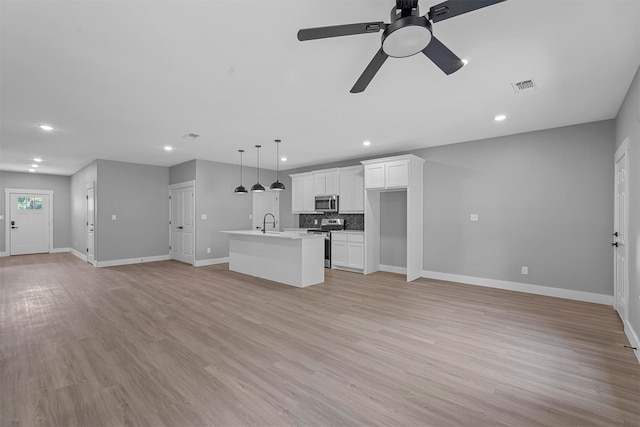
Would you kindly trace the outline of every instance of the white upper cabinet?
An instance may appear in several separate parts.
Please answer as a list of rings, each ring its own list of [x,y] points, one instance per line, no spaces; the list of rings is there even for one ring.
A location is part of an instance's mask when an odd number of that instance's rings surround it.
[[[365,165],[365,189],[385,189],[385,166],[382,162],[378,164],[373,164]]]
[[[364,213],[364,166],[356,166],[354,167],[339,168],[339,213]]]
[[[333,195],[338,194],[338,169],[327,170],[319,171],[315,172],[315,195]]]
[[[292,181],[292,213],[315,213],[315,176],[311,173],[307,174],[301,174],[291,175]]]
[[[407,159],[383,161],[385,160],[365,164],[365,189],[380,189],[407,188],[409,184],[409,171],[410,163]]]

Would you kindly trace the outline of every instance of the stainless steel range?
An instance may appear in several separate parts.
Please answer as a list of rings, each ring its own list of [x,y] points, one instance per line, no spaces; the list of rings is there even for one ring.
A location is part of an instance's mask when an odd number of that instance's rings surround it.
[[[307,234],[320,234],[324,236],[325,240],[325,261],[324,259],[325,268],[331,268],[331,231],[337,231],[344,230],[344,219],[338,218],[332,218],[330,219],[326,218],[321,220],[321,229],[309,229]]]

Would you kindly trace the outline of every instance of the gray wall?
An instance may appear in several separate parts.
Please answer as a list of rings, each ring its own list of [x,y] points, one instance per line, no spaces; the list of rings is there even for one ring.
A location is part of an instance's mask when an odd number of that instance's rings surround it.
[[[613,271],[610,246],[613,218],[613,195],[612,188],[614,141],[614,122],[610,120],[445,146],[421,149],[409,152],[427,160],[424,166],[424,270],[524,283],[611,295],[613,291]],[[360,164],[356,159],[285,171],[285,175],[327,168]],[[381,263],[405,268],[406,260],[386,249],[384,243],[381,247]],[[397,246],[405,234],[397,224],[390,224],[381,237]],[[381,212],[381,220],[389,221],[400,207],[386,203]],[[468,218],[471,213],[478,213],[481,221],[471,223]],[[287,205],[281,202],[281,211],[291,210],[290,194]],[[529,275],[521,275],[521,266],[529,266]]]
[[[630,140],[629,163],[629,242],[629,249],[627,262],[629,270],[629,322],[636,335],[640,335],[640,177],[640,68],[633,81],[617,117],[615,136],[616,146],[619,146],[628,136]]]
[[[105,261],[166,255],[169,255],[169,201],[168,196],[169,168],[165,167],[101,160],[97,160],[97,246],[96,255],[99,262]],[[114,214],[118,217],[114,222],[111,217]]]
[[[0,213],[5,216],[5,220],[0,221],[0,252],[5,252],[5,233],[6,221],[9,215],[8,206],[5,210],[5,188],[41,190],[51,190],[54,192],[53,199],[53,249],[61,249],[71,247],[70,242],[70,180],[69,176],[48,175],[36,173],[31,173],[9,172],[4,171],[0,173],[0,186],[1,190],[0,199]]]
[[[252,194],[237,195],[232,192],[239,184],[239,166],[210,161],[196,160],[196,169],[196,260],[200,261],[204,260],[228,257],[228,236],[219,232],[223,230],[252,229],[252,220],[248,217],[252,213],[253,201]],[[256,182],[256,168],[244,167],[244,185],[248,190]],[[260,169],[260,183],[267,188],[276,178],[275,171],[269,171]],[[284,208],[281,201],[280,212],[291,211],[290,200],[288,207]],[[201,220],[202,213],[207,215],[207,220]],[[211,253],[207,253],[207,248],[211,248]]]
[[[191,181],[196,179],[196,160],[193,160],[186,162],[173,166],[169,168],[169,184],[176,184],[184,182]]]
[[[97,162],[94,161],[70,177],[70,191],[71,195],[70,208],[71,233],[70,237],[71,241],[71,247],[78,252],[82,254],[86,254],[86,222],[87,218],[86,191],[91,184],[95,184],[94,191],[96,206],[98,205],[97,188]],[[94,257],[98,260],[98,250],[97,246],[98,238],[98,228],[96,225],[95,232],[95,238]]]
[[[407,258],[407,191],[381,192],[380,199],[380,264],[391,266],[406,268]]]
[[[613,275],[610,242],[613,218],[613,195],[612,188],[614,141],[614,121],[605,121],[420,150],[414,153],[426,160],[424,168],[424,270],[534,284],[609,295],[613,293]],[[479,213],[479,222],[469,222],[470,213]],[[529,267],[529,276],[521,275],[521,266]]]

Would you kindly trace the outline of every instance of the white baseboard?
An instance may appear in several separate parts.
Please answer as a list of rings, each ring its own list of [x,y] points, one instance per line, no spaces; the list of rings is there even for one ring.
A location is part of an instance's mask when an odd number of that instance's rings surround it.
[[[406,267],[401,267],[379,264],[379,269],[380,271],[394,273],[406,275]]]
[[[159,261],[170,260],[170,255],[168,254],[166,255],[144,257],[125,259],[114,260],[106,261],[96,261],[95,265],[98,267],[107,267],[127,265],[140,263],[155,262]]]
[[[633,350],[638,361],[640,364],[640,340],[638,336],[628,321],[623,323],[624,327],[624,331],[630,343],[631,347],[635,347],[637,350]]]
[[[71,249],[71,253],[78,258],[83,259],[81,260],[86,261],[87,259],[87,258],[86,254],[84,254],[74,249]]]
[[[53,248],[50,253],[63,253],[70,252],[73,250],[70,248]]]
[[[212,265],[220,264],[229,262],[229,257],[222,257],[224,258],[219,258],[203,260],[196,260],[194,264],[195,267],[207,266]]]
[[[9,253],[7,252],[0,252],[0,257],[5,257],[9,256]]]
[[[448,281],[493,288],[509,290],[527,293],[554,297],[580,301],[608,305],[613,305],[613,297],[610,295],[599,294],[558,288],[507,281],[444,273],[429,271],[422,271],[422,277],[427,278]]]

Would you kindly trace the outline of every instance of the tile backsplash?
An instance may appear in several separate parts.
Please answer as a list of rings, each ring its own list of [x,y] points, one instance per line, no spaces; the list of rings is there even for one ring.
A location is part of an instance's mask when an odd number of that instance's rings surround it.
[[[319,228],[320,226],[321,219],[326,218],[341,218],[345,220],[345,230],[364,230],[364,214],[349,214],[327,213],[322,214],[299,214],[299,228]],[[315,224],[315,220],[317,220],[317,224]]]

